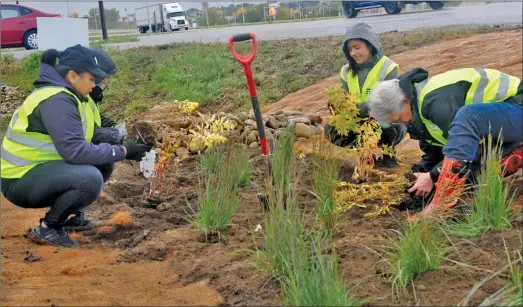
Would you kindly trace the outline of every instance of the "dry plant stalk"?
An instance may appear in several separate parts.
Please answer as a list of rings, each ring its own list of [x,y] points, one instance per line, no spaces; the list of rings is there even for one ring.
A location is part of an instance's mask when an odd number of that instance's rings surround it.
[[[180,147],[179,143],[174,143],[170,138],[163,144],[161,152],[157,161],[154,168],[154,174],[153,178],[151,182],[149,196],[158,196],[163,192],[165,172],[169,168],[171,158],[179,147]]]

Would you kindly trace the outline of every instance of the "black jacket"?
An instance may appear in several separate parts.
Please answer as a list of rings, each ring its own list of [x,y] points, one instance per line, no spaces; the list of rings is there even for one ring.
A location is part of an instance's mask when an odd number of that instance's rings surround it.
[[[420,148],[424,151],[425,155],[420,164],[425,164],[425,169],[430,165],[434,165],[430,171],[432,179],[436,182],[439,175],[438,168],[441,168],[442,161],[436,161],[432,160],[442,157],[441,151],[441,147],[430,145],[427,140],[437,142],[426,129],[421,120],[418,107],[417,93],[414,84],[422,81],[428,78],[428,72],[421,68],[415,68],[399,77],[399,85],[411,102],[412,113],[412,117],[407,126],[407,131],[412,139],[420,140]],[[463,81],[439,88],[427,94],[424,99],[421,114],[439,127],[442,131],[445,138],[447,138],[450,125],[454,118],[459,108],[465,105],[465,101],[467,93],[472,83],[467,81]],[[523,106],[523,84],[520,82],[516,95],[505,100],[505,102],[509,102],[516,103]]]

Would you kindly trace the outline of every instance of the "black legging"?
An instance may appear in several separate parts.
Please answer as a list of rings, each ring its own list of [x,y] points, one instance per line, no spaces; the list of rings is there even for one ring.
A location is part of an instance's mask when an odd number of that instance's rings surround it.
[[[47,225],[52,228],[61,228],[69,215],[82,209],[93,203],[99,196],[102,190],[104,182],[110,177],[114,168],[114,164],[101,165],[99,166],[70,164],[63,161],[53,161],[40,164],[36,166],[27,173],[21,179],[8,179],[2,178],[1,183],[1,190],[5,197],[12,203],[20,207],[27,208],[43,208],[50,207],[50,209],[46,214],[44,220]]]

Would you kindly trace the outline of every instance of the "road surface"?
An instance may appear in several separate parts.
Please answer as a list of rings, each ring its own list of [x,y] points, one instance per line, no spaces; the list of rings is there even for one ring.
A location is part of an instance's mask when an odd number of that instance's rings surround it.
[[[363,21],[369,24],[376,32],[401,31],[406,31],[418,28],[437,28],[446,26],[485,25],[497,25],[502,24],[509,25],[522,24],[522,2],[504,2],[470,6],[450,7],[435,11],[431,10],[419,12],[407,12],[394,15],[385,15],[362,17],[351,19],[344,18],[312,21],[255,25],[191,30],[159,35],[141,35],[138,42],[108,44],[108,46],[117,46],[123,49],[132,48],[140,46],[150,46],[182,42],[190,42],[195,41],[208,42],[227,41],[230,35],[246,32],[252,32],[256,34],[259,40],[274,40],[294,38],[305,38],[338,35],[343,35],[347,26]],[[33,51],[24,50],[11,52],[4,49],[1,54],[12,54],[19,59]]]

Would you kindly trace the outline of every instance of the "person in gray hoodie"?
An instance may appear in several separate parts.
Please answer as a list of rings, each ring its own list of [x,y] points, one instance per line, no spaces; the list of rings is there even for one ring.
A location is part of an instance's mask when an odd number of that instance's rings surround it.
[[[399,77],[399,66],[390,59],[383,55],[381,42],[377,34],[373,32],[369,25],[365,23],[358,23],[353,26],[348,28],[345,35],[342,48],[348,63],[342,67],[340,74],[343,89],[352,95],[358,97],[358,104],[359,114],[362,123],[368,119],[369,115],[368,99],[373,88],[381,81],[394,79]],[[354,132],[349,132],[348,135],[343,135],[337,132],[334,126],[327,124],[325,130],[326,137],[334,144],[343,147],[349,147],[353,146],[358,134]],[[400,125],[393,125],[392,127],[386,128],[382,128],[382,133],[379,145],[384,145],[393,146],[397,144],[402,140],[406,133],[405,129]],[[385,155],[381,162],[386,166],[393,166],[397,164],[396,158]],[[329,104],[330,109],[334,111],[334,115],[338,112]]]
[[[104,169],[99,166],[125,160],[140,161],[151,148],[151,145],[139,144],[129,141],[124,144],[95,143],[97,128],[94,122],[94,116],[89,117],[88,96],[95,84],[95,79],[109,76],[99,68],[97,57],[87,48],[77,45],[60,52],[52,49],[42,54],[39,78],[34,83],[35,89],[14,113],[2,144],[1,169],[1,190],[5,197],[14,205],[25,208],[51,208],[29,234],[29,238],[35,242],[75,248],[78,244],[70,238],[65,229],[66,224],[76,223],[86,216],[69,216],[92,204],[99,197],[104,184]],[[98,133],[99,137],[106,137]]]

